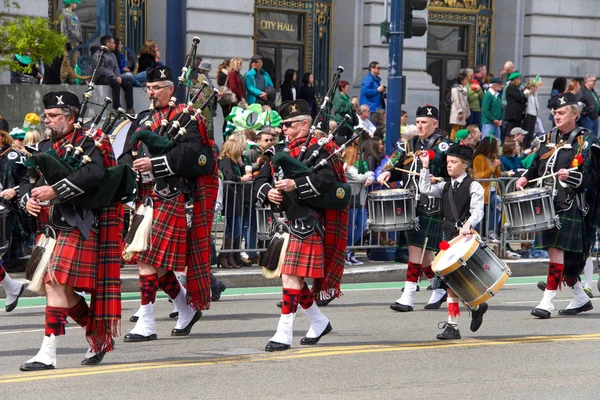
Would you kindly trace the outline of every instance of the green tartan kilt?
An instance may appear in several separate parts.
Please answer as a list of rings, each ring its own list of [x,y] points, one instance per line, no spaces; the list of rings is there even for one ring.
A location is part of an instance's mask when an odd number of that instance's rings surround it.
[[[549,248],[553,248],[560,249],[567,252],[582,253],[588,253],[593,243],[593,238],[594,232],[589,222],[585,220],[574,201],[569,210],[559,213],[559,220],[560,228],[555,228],[537,233],[535,237],[535,248],[547,250]]]
[[[442,225],[443,217],[441,213],[430,215],[425,215],[417,210],[417,215],[419,219],[419,230],[414,229],[407,231],[407,236],[408,244],[422,248],[426,237],[428,238],[426,249],[436,252],[439,250],[439,245],[443,238]]]

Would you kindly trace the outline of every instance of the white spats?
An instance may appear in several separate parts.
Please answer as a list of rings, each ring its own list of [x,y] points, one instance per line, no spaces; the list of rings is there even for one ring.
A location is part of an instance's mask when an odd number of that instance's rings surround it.
[[[4,289],[6,293],[6,304],[11,304],[18,299],[20,293],[23,286],[23,284],[11,278],[7,273],[4,279],[0,284]]]
[[[573,298],[567,307],[567,309],[573,309],[581,307],[588,303],[590,300],[586,293],[584,292],[582,284],[578,281],[571,290],[572,290]]]
[[[404,305],[410,306],[414,306],[414,299],[415,293],[417,289],[417,283],[415,282],[407,282],[409,281],[405,282],[404,291],[401,296],[396,302],[397,303]]]
[[[276,334],[269,340],[275,342],[290,345],[292,344],[293,332],[293,325],[295,313],[291,313],[289,314],[282,314],[279,321]]]
[[[313,302],[312,306],[307,309],[303,309],[304,313],[308,318],[311,324],[309,329],[306,335],[307,338],[316,338],[320,336],[328,326],[329,322],[328,318],[322,313],[316,303],[317,302]]]
[[[51,365],[56,368],[56,346],[57,338],[53,334],[49,336],[45,336],[41,347],[36,356],[27,361],[27,364],[36,363],[40,363],[46,365]]]
[[[444,289],[434,289],[433,288],[432,293],[428,302],[428,304],[431,304],[439,302],[444,296],[446,294],[446,290]]]
[[[187,304],[186,297],[186,291],[184,287],[180,284],[180,291],[178,295],[173,301],[174,307],[179,313],[179,315],[175,329],[183,329],[187,327],[192,320],[196,312]]]
[[[154,302],[146,305],[142,305],[138,311],[141,311],[139,318],[134,327],[130,332],[130,334],[134,334],[141,335],[145,337],[156,334],[156,327],[154,319]]]
[[[550,312],[554,311],[554,301],[556,294],[556,290],[547,290],[547,288],[544,292],[544,297],[536,308],[544,310]]]

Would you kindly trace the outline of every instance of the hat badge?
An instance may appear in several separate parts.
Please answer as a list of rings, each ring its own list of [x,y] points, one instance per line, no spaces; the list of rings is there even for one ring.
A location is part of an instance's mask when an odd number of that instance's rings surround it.
[[[55,96],[57,100],[57,105],[64,105],[63,98],[62,100],[63,96]]]
[[[290,108],[290,113],[297,113],[298,111],[297,105],[293,104],[295,105],[291,105]]]
[[[160,74],[160,78],[166,78],[165,70],[164,69],[160,69],[162,70],[159,70]]]
[[[427,108],[427,115],[432,115],[430,116],[434,115],[432,113],[432,108]]]
[[[560,104],[561,105],[567,104],[566,103],[566,101],[564,97],[565,96],[559,98]]]

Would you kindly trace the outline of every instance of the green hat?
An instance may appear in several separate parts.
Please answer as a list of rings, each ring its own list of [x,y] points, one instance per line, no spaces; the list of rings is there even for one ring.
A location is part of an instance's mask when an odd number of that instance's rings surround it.
[[[465,139],[469,136],[469,131],[466,129],[462,129],[456,132],[456,136],[455,143],[458,143],[460,140]]]
[[[63,0],[66,7],[67,6],[68,6],[74,3],[77,4],[78,4],[82,1],[80,0]]]
[[[11,130],[10,135],[13,139],[19,139],[23,140],[25,137],[26,132],[21,128],[18,128],[16,127]]]
[[[511,81],[513,80],[521,77],[521,73],[519,71],[515,71],[509,75],[508,80]]]

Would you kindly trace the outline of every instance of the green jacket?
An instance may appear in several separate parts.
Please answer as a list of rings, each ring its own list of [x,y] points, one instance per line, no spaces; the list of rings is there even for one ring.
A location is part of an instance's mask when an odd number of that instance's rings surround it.
[[[343,120],[345,115],[347,114],[351,116],[352,108],[353,106],[347,95],[340,93],[342,92],[337,92],[334,97],[333,102],[333,107],[334,113],[333,117],[336,122],[339,123]]]
[[[482,106],[482,125],[489,124],[493,124],[493,120],[502,120],[502,107],[500,99],[493,95],[488,90],[483,97]]]
[[[467,94],[469,106],[470,110],[473,111],[477,112],[481,111],[481,102],[484,96],[483,90],[480,87],[479,89],[475,91],[471,88],[471,84],[467,84]]]

